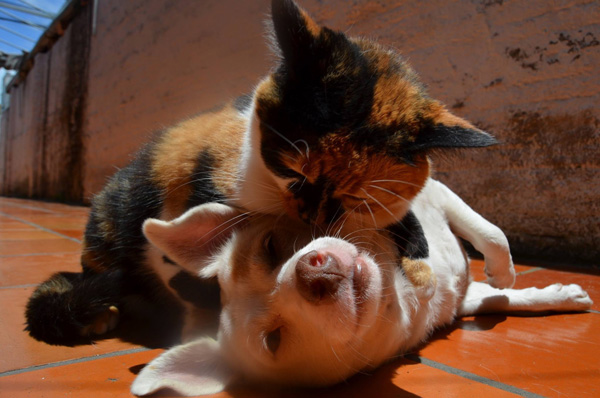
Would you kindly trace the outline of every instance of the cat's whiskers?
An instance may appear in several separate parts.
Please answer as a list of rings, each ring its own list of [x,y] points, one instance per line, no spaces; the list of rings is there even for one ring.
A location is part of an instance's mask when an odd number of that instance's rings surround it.
[[[279,156],[282,156],[288,159],[293,163],[297,162],[296,161],[296,158],[293,157],[282,151],[278,150],[271,150],[270,152],[276,153],[278,157]]]
[[[363,203],[366,207],[370,214],[373,221],[374,227],[377,228],[378,228],[376,220],[374,214],[371,209],[367,201],[363,199]]]
[[[302,181],[301,185],[299,189],[301,190],[303,187],[308,178],[309,177],[305,176],[304,177]]]
[[[399,221],[395,215],[384,205],[378,200],[367,192],[364,188],[361,188],[361,189],[365,194],[365,195],[378,204],[389,214],[391,215],[393,219],[397,222],[399,222]]]
[[[328,235],[330,234],[333,229],[334,229],[337,222],[335,221],[337,218],[338,213],[343,209],[343,205],[340,203],[337,209],[332,218],[333,221],[329,222],[326,229],[325,234]]]
[[[368,185],[369,187],[377,189],[383,191],[400,199],[408,203],[411,201],[398,194],[390,190],[374,185]]]
[[[390,230],[387,230],[388,234],[398,239],[405,241],[406,243],[410,243],[410,241],[405,237],[399,235]],[[410,232],[407,228],[403,226],[406,231]],[[392,239],[393,238],[387,238],[390,239],[392,242]],[[397,240],[393,240],[395,243],[396,241]],[[400,225],[402,225],[401,223]]]
[[[361,204],[359,204],[349,211],[348,211],[344,214],[343,218],[332,223],[330,223],[331,227],[331,230],[336,227],[336,224],[339,223],[339,227],[333,236],[337,237],[340,236],[341,232],[349,218],[353,215],[355,211]],[[336,214],[337,216],[337,211]]]
[[[170,189],[166,193],[167,196],[177,190],[188,185],[197,183],[210,182],[212,183],[219,182],[225,185],[229,185],[233,186],[238,184],[241,181],[245,181],[243,178],[234,173],[228,173],[216,168],[211,168],[220,172],[218,174],[225,174],[224,176],[215,174],[205,175],[199,178],[193,178]],[[280,190],[276,186],[268,184],[262,181],[258,181],[250,179],[249,182],[259,188],[272,193],[279,194]],[[191,177],[206,173],[206,170],[201,172],[195,173],[190,176]],[[227,197],[234,200],[237,198],[232,194]]]
[[[213,236],[210,240],[214,239],[220,235],[221,235],[247,219],[252,215],[249,213],[242,213],[238,215],[221,223],[199,238],[198,241],[202,241],[205,237],[211,235],[212,231],[218,230],[223,227],[226,226],[224,229],[220,230],[217,234]],[[230,225],[226,225],[235,220],[237,220]]]
[[[288,143],[296,150],[297,150],[300,155],[303,155],[303,152],[299,149],[297,145],[296,145],[286,137],[271,126],[267,123],[261,120],[261,124],[263,125],[276,134],[281,138]]]
[[[294,183],[287,187],[287,190],[291,192],[292,188],[300,181],[298,180],[297,179]],[[301,190],[304,185],[304,184],[307,180],[307,177],[305,176],[302,181],[300,187],[299,186],[298,191]]]
[[[342,311],[338,316],[338,321],[349,333],[354,334],[356,330],[350,327],[364,326],[368,326],[369,325],[359,323],[356,318],[352,319],[349,318],[351,312]],[[368,358],[363,355],[357,348],[358,342],[351,340],[347,346],[347,347],[351,349],[354,354],[363,361],[367,361],[368,363]],[[359,368],[353,368],[353,373],[361,373],[362,370]],[[360,304],[360,301],[356,300],[356,304]],[[338,360],[340,359],[334,351]]]
[[[369,228],[365,227],[363,228],[357,229],[350,232],[345,235],[342,239],[345,240],[352,239],[354,235],[356,235],[365,232],[379,231],[379,229],[373,228]]]
[[[399,183],[401,184],[413,186],[418,188],[422,188],[423,185],[421,184],[417,184],[402,180],[386,179],[382,179],[378,180],[373,180],[368,183],[377,183],[386,182]]]
[[[294,144],[297,142],[303,143],[305,145],[306,149],[305,156],[306,154],[306,159],[308,162],[309,158],[310,148],[308,143],[306,140],[302,139],[299,139],[295,141]],[[306,166],[306,163],[305,164]]]

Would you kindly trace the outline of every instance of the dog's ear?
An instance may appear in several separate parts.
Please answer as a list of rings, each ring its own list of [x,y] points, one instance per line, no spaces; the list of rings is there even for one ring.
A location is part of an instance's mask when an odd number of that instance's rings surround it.
[[[209,338],[203,338],[183,345],[177,346],[165,352],[145,366],[135,379],[131,387],[131,392],[139,396],[148,395],[164,388],[172,389],[179,394],[189,396],[213,394],[223,391],[232,378],[232,374],[222,357],[219,343]]]
[[[217,270],[212,267],[208,267],[213,257],[227,240],[229,240],[234,232],[245,223],[245,213],[226,205],[215,203],[209,203],[192,208],[178,218],[168,222],[156,219],[147,219],[143,225],[143,233],[150,242],[166,254],[166,256],[181,266],[195,273],[199,271],[201,276],[208,277],[215,276]]]

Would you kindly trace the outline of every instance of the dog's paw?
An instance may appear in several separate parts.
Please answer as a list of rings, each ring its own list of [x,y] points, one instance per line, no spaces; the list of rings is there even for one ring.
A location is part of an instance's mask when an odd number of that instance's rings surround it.
[[[547,288],[542,289],[549,297],[555,307],[552,309],[563,311],[583,311],[591,308],[593,302],[586,291],[576,284],[563,285],[563,284],[558,283],[545,287]]]
[[[493,287],[500,289],[505,289],[513,287],[516,279],[516,273],[513,264],[511,260],[503,262],[503,264],[499,264],[495,261],[490,260],[486,258],[485,271],[487,278],[489,284]]]
[[[81,329],[80,334],[83,336],[97,335],[101,335],[106,333],[115,329],[118,323],[119,317],[119,312],[118,308],[114,306],[110,306],[96,317],[91,324],[88,325]]]

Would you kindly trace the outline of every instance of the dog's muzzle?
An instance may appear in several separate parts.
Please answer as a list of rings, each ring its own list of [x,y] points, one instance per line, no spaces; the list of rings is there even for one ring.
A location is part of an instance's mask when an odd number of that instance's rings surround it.
[[[301,257],[296,266],[297,287],[300,293],[308,302],[315,304],[322,304],[334,299],[342,282],[348,278],[348,270],[346,270],[340,265],[341,261],[329,252],[321,252],[312,250]]]

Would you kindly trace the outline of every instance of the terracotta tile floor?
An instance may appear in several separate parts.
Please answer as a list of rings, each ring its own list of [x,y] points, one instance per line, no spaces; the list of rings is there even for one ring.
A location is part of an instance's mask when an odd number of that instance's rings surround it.
[[[435,333],[427,344],[410,355],[386,365],[372,375],[360,375],[340,385],[325,390],[285,392],[285,396],[353,397],[502,397],[507,396],[600,397],[600,276],[518,265],[517,287],[542,286],[556,282],[581,284],[596,302],[592,311],[586,313],[550,315],[541,317],[485,316],[462,318],[450,327]],[[70,348],[46,345],[33,340],[23,330],[23,315],[25,302],[37,284],[57,270],[77,271],[80,241],[88,212],[88,208],[33,201],[0,198],[0,364],[0,397],[130,397],[129,386],[142,366],[161,352],[115,339],[100,340],[94,344]],[[217,397],[246,397],[281,396],[282,392],[233,389]],[[484,280],[482,261],[473,260],[472,269],[475,280]]]

